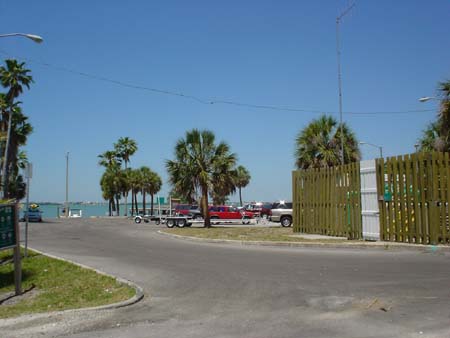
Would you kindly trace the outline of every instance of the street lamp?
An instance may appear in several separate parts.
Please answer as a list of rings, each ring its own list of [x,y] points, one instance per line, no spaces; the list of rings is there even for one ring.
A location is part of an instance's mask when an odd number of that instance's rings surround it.
[[[6,37],[10,37],[19,36],[25,37],[32,40],[37,43],[41,43],[43,42],[43,38],[40,36],[32,34],[18,33],[10,33],[8,34],[0,34],[0,38]]]
[[[426,102],[432,100],[439,100],[439,98],[435,97],[430,97],[426,96],[428,97],[423,97],[419,98],[419,101],[422,102]]]
[[[12,111],[10,106],[10,111],[8,120],[7,129],[6,145],[4,153],[4,159],[2,169],[1,183],[0,187],[2,190],[2,198],[5,199],[6,173],[8,154],[8,150],[10,141],[10,137],[12,124]],[[16,33],[10,33],[8,34],[0,34],[0,38],[8,37],[12,37],[16,36],[25,37],[37,43],[43,42],[43,38],[37,35],[32,34]],[[12,106],[12,98],[10,103]]]
[[[380,158],[383,158],[382,147],[383,146],[376,145],[371,143],[365,142],[359,142],[360,145],[367,145],[378,148],[380,153]]]

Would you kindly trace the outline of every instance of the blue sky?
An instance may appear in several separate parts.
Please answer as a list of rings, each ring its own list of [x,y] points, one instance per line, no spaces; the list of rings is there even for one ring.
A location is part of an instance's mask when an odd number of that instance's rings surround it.
[[[245,200],[264,200],[289,199],[291,194],[291,171],[294,167],[294,142],[296,134],[315,117],[317,113],[267,110],[221,104],[203,104],[191,99],[129,88],[60,70],[65,68],[136,85],[194,95],[206,100],[219,99],[259,105],[272,105],[331,112],[338,112],[335,18],[349,3],[343,0],[301,1],[87,1],[12,1],[0,0],[1,33],[22,32],[40,34],[46,41],[39,45],[22,38],[0,38],[0,57],[13,56],[26,61],[36,82],[20,99],[35,129],[26,148],[34,167],[30,198],[41,201],[63,201],[65,197],[65,152],[70,151],[70,200],[101,200],[99,181],[102,171],[98,164],[97,155],[109,149],[119,137],[128,136],[138,141],[139,150],[131,159],[131,167],[148,165],[162,176],[165,183],[161,195],[165,195],[169,189],[164,162],[172,158],[175,141],[191,128],[214,130],[218,140],[227,141],[242,163],[251,172],[252,182],[242,193]],[[417,98],[435,94],[439,82],[450,78],[449,18],[450,4],[447,0],[418,0],[378,1],[360,0],[341,24],[344,112],[374,112],[437,109],[437,102],[419,103]],[[359,140],[382,145],[385,155],[390,156],[412,152],[417,139],[426,125],[435,118],[435,111],[416,113],[361,116],[345,114],[344,119],[355,131]],[[373,158],[378,154],[377,149],[362,145],[364,159]]]

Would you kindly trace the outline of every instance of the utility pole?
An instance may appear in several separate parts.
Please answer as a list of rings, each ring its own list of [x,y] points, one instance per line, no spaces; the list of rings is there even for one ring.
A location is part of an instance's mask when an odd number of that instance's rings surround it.
[[[66,188],[65,205],[65,217],[67,218],[69,215],[69,211],[68,194],[68,187],[69,169],[69,152],[67,152],[66,155]]]
[[[344,145],[343,132],[342,99],[342,86],[341,63],[341,55],[340,40],[339,27],[341,20],[345,15],[349,13],[351,9],[356,5],[353,3],[336,18],[336,51],[337,55],[338,77],[339,103],[340,125],[340,137],[341,145],[340,154],[341,164],[344,164]]]
[[[25,171],[27,183],[26,181],[26,213],[25,222],[26,220],[25,231],[25,245],[24,256],[28,258],[28,238],[29,218],[29,196],[30,184],[30,180],[32,177],[32,163],[28,162],[27,161]]]

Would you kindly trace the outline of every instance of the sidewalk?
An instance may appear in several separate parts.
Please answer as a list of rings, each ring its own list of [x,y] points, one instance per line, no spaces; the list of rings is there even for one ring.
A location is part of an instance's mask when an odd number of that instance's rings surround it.
[[[203,238],[173,234],[159,230],[159,234],[183,240],[195,241],[209,243],[235,244],[244,245],[276,246],[285,247],[335,248],[350,249],[367,249],[390,250],[410,250],[434,253],[439,252],[450,253],[450,245],[432,245],[412,244],[395,242],[377,241],[349,240],[343,237],[332,237],[323,235],[309,234],[297,234],[289,236],[291,237],[296,237],[304,239],[308,241],[300,242],[264,241],[253,241],[239,240],[221,239]]]

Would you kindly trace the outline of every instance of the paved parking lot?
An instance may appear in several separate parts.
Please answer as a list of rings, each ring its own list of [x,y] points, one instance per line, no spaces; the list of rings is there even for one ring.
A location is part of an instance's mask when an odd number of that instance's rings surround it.
[[[257,247],[192,242],[170,238],[156,233],[159,228],[153,224],[139,224],[123,219],[71,219],[30,225],[30,246],[72,260],[136,282],[145,289],[146,297],[139,304],[116,310],[85,314],[55,315],[46,319],[17,323],[0,324],[1,333],[9,337],[140,337],[373,337],[450,337],[450,254],[445,252],[383,251],[378,250],[305,248]]]

